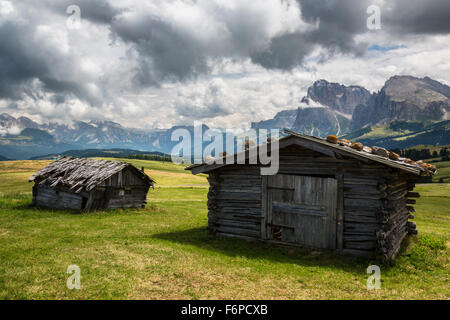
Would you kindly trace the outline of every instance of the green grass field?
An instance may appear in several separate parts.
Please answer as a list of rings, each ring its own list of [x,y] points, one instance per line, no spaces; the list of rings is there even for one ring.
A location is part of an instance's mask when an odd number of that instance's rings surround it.
[[[450,161],[443,161],[445,162],[440,162],[434,163],[438,169],[437,175],[433,176],[433,182],[440,182],[438,181],[442,178],[444,182],[450,182]]]
[[[394,265],[381,265],[381,289],[369,291],[366,287],[368,266],[377,262],[339,256],[332,253],[295,248],[286,248],[230,239],[209,239],[206,232],[207,219],[206,200],[208,184],[205,176],[193,176],[182,167],[169,163],[122,159],[144,169],[158,183],[156,189],[149,191],[147,208],[83,213],[39,209],[31,206],[31,185],[26,181],[32,173],[50,162],[46,161],[0,162],[0,299],[288,299],[450,299],[449,245],[450,237],[450,184],[433,184],[416,187],[422,196],[418,201],[415,215],[420,235],[409,238]],[[81,268],[81,290],[70,290],[66,287],[67,267],[74,264]]]

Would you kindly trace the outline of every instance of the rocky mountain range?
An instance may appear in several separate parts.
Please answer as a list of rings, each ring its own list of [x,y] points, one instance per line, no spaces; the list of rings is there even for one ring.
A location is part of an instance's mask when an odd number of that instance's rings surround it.
[[[338,112],[349,115],[353,114],[354,109],[359,105],[365,104],[371,97],[371,93],[365,88],[358,86],[346,86],[336,83],[331,83],[324,80],[320,80],[315,82],[312,86],[308,88],[307,94],[307,98],[330,108]]]
[[[450,144],[449,125],[445,120],[450,119],[450,87],[427,77],[422,79],[409,76],[394,76],[388,80],[379,92],[371,93],[361,86],[347,86],[322,80],[317,81],[307,90],[307,94],[294,109],[280,111],[274,118],[250,124],[255,129],[288,129],[302,133],[324,137],[330,134],[365,139],[366,143],[376,142],[379,144],[409,146],[420,140],[420,144]],[[22,116],[16,118],[3,112],[0,116],[0,155],[12,159],[23,159],[47,154],[58,153],[68,150],[119,148],[168,153],[177,142],[171,141],[172,131],[183,127],[193,133],[193,126],[179,126],[168,129],[160,129],[142,130],[124,127],[117,123],[109,121],[76,121],[70,124],[46,123],[40,124]],[[395,143],[396,139],[404,139],[401,144]],[[381,136],[376,135],[381,132]]]
[[[350,128],[352,130],[356,130],[360,128],[372,125],[379,125],[391,121],[415,121],[434,120],[434,121],[450,119],[450,87],[431,79],[427,77],[421,79],[409,76],[394,76],[387,81],[383,87],[378,93],[374,93],[366,103],[358,105],[354,111]]]
[[[400,121],[441,121],[450,119],[450,87],[427,77],[422,79],[409,76],[395,76],[387,80],[380,92],[372,93],[360,86],[346,86],[321,80],[317,81],[308,89],[307,94],[301,101],[297,109],[281,111],[272,119],[252,123],[252,128],[287,128],[295,131],[324,137],[330,134],[341,135],[361,129],[373,126],[379,126],[385,123]]]
[[[3,112],[0,116],[0,155],[13,159],[25,159],[49,154],[62,153],[68,150],[97,149],[108,149],[119,148],[140,151],[169,153],[178,141],[171,141],[172,133],[178,129],[187,129],[193,137],[193,126],[176,126],[169,129],[161,129],[143,130],[125,127],[112,121],[75,121],[69,125],[50,122],[41,124],[37,123],[26,117],[20,117],[16,118]],[[206,131],[209,127],[204,126],[202,130]],[[195,143],[191,142],[192,148]]]
[[[371,99],[371,93],[363,87],[355,86],[346,86],[336,83],[331,83],[324,80],[317,80],[312,86],[308,88],[307,95],[301,100],[297,109],[281,111],[272,119],[252,123],[252,128],[257,129],[287,128],[295,131],[318,136],[325,136],[329,134],[341,135],[349,131],[350,124],[353,112],[357,106],[366,104]]]

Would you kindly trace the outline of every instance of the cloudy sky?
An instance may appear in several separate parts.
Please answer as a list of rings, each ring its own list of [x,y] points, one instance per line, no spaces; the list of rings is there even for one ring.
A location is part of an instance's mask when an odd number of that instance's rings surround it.
[[[0,0],[0,111],[41,121],[69,122],[73,120],[108,119],[130,127],[149,128],[165,128],[179,124],[192,124],[196,119],[212,126],[227,128],[246,128],[249,123],[273,117],[278,111],[295,108],[313,81],[323,79],[348,85],[361,85],[376,92],[390,76],[400,74],[430,77],[450,85],[450,0],[263,0],[259,1],[229,0],[13,0]],[[373,29],[375,21],[371,5],[376,5],[380,10],[380,29]]]

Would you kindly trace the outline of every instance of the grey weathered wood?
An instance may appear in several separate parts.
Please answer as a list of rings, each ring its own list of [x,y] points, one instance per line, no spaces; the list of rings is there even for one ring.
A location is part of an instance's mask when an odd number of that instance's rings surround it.
[[[344,196],[344,174],[342,168],[340,168],[336,176],[337,182],[337,197],[336,220],[336,245],[338,250],[342,251],[344,246],[344,232],[343,234],[344,226],[344,200],[343,202]]]
[[[267,239],[267,231],[266,226],[268,222],[267,219],[267,212],[268,208],[267,199],[267,189],[268,177],[263,175],[262,179],[261,192],[262,192],[261,197],[261,219],[261,238],[263,239]]]
[[[278,202],[274,201],[272,204],[272,212],[279,214],[295,214],[308,215],[320,217],[327,217],[327,213],[323,207],[319,207],[315,206],[299,204],[293,203],[294,204],[288,203]]]
[[[267,229],[273,230],[274,227],[281,230],[281,239],[278,241],[288,242],[312,247],[325,248],[336,248],[336,210],[337,184],[335,179],[303,176],[279,175],[268,178],[267,190],[268,198],[271,199],[268,203],[268,210]],[[273,239],[272,235],[269,233],[268,238]]]
[[[341,253],[373,257],[377,254],[388,259],[392,258],[399,247],[404,233],[415,231],[407,223],[414,200],[407,199],[418,195],[411,192],[417,180],[412,171],[420,173],[421,169],[411,167],[385,159],[380,160],[376,156],[368,155],[341,147],[336,148],[314,138],[309,138],[299,143],[289,139],[282,143],[280,150],[280,169],[277,176],[261,177],[259,165],[228,165],[210,170],[210,191],[208,195],[208,229],[216,229],[217,234],[286,244],[317,248],[337,248]],[[335,180],[333,189],[321,181]],[[337,199],[333,204],[327,199]],[[327,219],[334,222],[328,224]]]
[[[80,159],[65,157],[40,170],[29,179],[35,182],[33,189],[33,204],[40,206],[45,206],[58,209],[72,209],[88,211],[99,209],[127,207],[141,207],[145,205],[148,189],[155,183],[146,174],[129,164],[111,161],[90,159]]]

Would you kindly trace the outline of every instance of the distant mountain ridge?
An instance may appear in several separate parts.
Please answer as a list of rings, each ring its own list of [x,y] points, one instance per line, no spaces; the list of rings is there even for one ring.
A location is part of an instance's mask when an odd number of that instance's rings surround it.
[[[362,139],[368,143],[376,143],[380,146],[413,146],[416,140],[424,144],[450,144],[449,127],[445,121],[450,119],[450,87],[428,77],[420,78],[409,76],[394,76],[387,80],[379,92],[372,93],[360,86],[347,86],[322,80],[315,81],[295,109],[284,110],[277,113],[274,118],[250,123],[253,129],[288,129],[306,134],[325,137],[330,134],[351,136]],[[61,153],[68,150],[89,149],[106,149],[117,148],[151,152],[160,152],[169,154],[178,141],[171,141],[172,133],[178,129],[187,129],[192,135],[194,126],[178,126],[167,129],[155,129],[143,130],[125,127],[112,121],[76,121],[71,124],[46,123],[39,124],[24,116],[16,118],[3,112],[0,116],[0,155],[12,159],[24,159],[45,154]],[[391,122],[394,127],[401,123],[405,123],[409,130],[398,132],[390,127]],[[373,132],[383,132],[382,136],[375,136]],[[209,127],[204,126],[203,132]],[[408,142],[400,142],[402,139]]]
[[[143,130],[124,127],[117,123],[110,121],[76,121],[69,125],[65,124],[51,123],[39,124],[26,117],[16,118],[3,112],[0,116],[0,155],[13,159],[25,159],[38,157],[43,155],[58,154],[70,150],[95,149],[125,149],[146,152],[158,152],[169,154],[174,146],[180,141],[171,141],[172,133],[178,129],[187,129],[194,137],[194,126],[176,126],[169,129],[161,129]],[[209,127],[203,126],[202,130],[206,131]],[[191,142],[192,149],[195,143]]]

